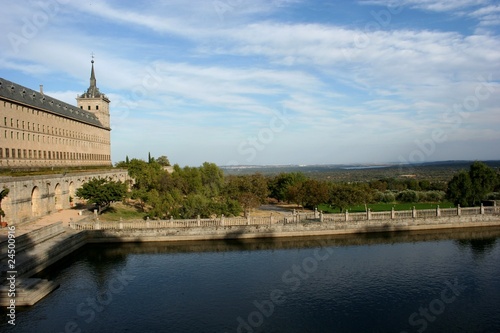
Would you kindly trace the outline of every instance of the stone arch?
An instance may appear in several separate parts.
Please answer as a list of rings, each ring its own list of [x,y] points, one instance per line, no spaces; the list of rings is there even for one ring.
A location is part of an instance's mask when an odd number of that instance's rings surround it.
[[[35,216],[41,216],[41,196],[40,189],[36,186],[32,189],[31,198],[31,205],[32,215]]]
[[[60,184],[58,182],[55,186],[54,191],[54,199],[55,209],[58,210],[63,209],[62,194],[62,189]]]
[[[73,181],[70,181],[70,182],[68,186],[68,193],[69,197],[68,199],[70,203],[70,206],[74,206],[73,205],[75,201],[76,191],[75,185]]]

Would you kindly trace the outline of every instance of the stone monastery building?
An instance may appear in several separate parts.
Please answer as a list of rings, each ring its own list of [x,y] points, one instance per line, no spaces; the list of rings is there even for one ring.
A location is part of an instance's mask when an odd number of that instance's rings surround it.
[[[77,97],[77,106],[71,105],[44,94],[42,85],[39,91],[35,91],[0,77],[0,169],[22,169],[54,167],[111,166],[109,99],[97,88],[94,70],[94,60],[92,60],[90,80],[90,85],[87,91]]]

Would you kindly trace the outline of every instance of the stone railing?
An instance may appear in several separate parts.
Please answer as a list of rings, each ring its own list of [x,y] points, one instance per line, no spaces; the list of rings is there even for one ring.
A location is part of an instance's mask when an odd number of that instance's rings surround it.
[[[456,208],[440,209],[439,206],[435,209],[429,209],[419,210],[415,209],[403,211],[397,211],[393,209],[391,211],[375,212],[349,213],[324,214],[316,210],[312,213],[300,213],[294,212],[286,216],[278,215],[272,215],[265,217],[226,217],[223,215],[217,218],[203,219],[199,217],[195,219],[182,219],[176,220],[172,218],[168,220],[148,220],[108,221],[90,221],[70,222],[70,227],[76,230],[120,230],[143,229],[184,228],[238,226],[261,225],[286,224],[314,222],[327,223],[370,221],[382,221],[416,219],[429,219],[438,220],[441,218],[482,215],[500,215],[500,207],[478,207],[462,208],[459,206]]]
[[[74,222],[70,222],[70,227],[77,230],[93,230],[146,229],[179,228],[208,227],[235,226],[260,225],[270,225],[284,222],[283,219],[280,219],[273,215],[266,217],[235,217],[229,218],[224,216],[216,218],[204,219],[200,218],[192,219],[181,219],[175,220],[172,218],[168,220],[150,220],[110,221],[101,221],[97,220],[93,221]]]

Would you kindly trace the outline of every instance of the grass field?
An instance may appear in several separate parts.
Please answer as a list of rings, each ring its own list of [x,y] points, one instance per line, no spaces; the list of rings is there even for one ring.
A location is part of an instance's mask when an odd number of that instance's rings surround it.
[[[452,203],[448,202],[442,202],[440,203],[386,203],[368,204],[367,206],[372,212],[389,211],[394,207],[394,209],[399,211],[404,210],[411,210],[414,206],[417,210],[422,209],[435,209],[438,205],[442,208],[451,208],[455,207]],[[318,206],[318,210],[327,213],[340,213],[340,208],[332,208],[326,204],[322,204]],[[365,205],[358,205],[347,208],[349,212],[365,212],[366,210]]]
[[[135,207],[129,205],[125,205],[121,203],[115,203],[101,215],[100,214],[99,218],[104,221],[118,221],[121,219],[125,220],[136,219],[143,219],[146,214],[143,212],[138,211]]]

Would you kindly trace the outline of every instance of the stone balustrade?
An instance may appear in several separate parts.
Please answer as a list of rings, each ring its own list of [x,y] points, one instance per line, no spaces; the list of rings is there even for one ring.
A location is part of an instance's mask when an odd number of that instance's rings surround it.
[[[300,213],[294,212],[287,216],[277,215],[272,215],[265,217],[225,217],[223,214],[221,217],[205,219],[200,218],[190,219],[150,220],[105,221],[96,220],[90,221],[71,222],[70,227],[76,230],[120,230],[143,229],[184,228],[207,227],[250,226],[303,223],[311,222],[328,223],[375,221],[382,222],[387,221],[416,220],[423,221],[421,220],[432,219],[432,223],[437,224],[447,222],[450,217],[469,217],[491,215],[500,215],[500,207],[485,207],[481,207],[455,208],[440,209],[439,206],[435,209],[428,209],[418,210],[414,208],[412,210],[375,212],[370,211],[358,213],[349,213],[347,210],[345,213],[327,214],[315,211],[314,213]]]

